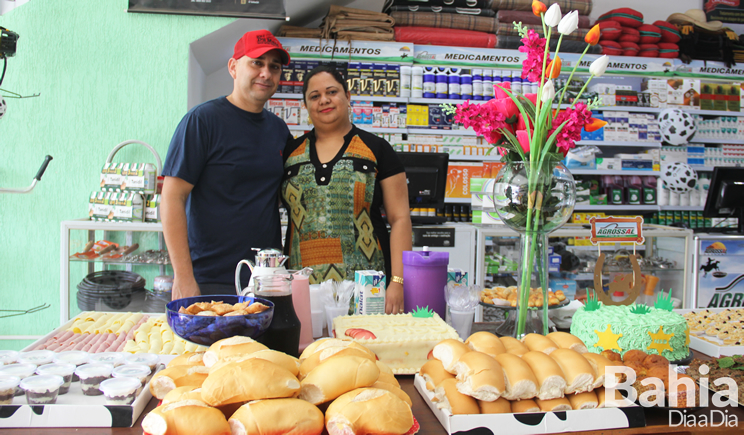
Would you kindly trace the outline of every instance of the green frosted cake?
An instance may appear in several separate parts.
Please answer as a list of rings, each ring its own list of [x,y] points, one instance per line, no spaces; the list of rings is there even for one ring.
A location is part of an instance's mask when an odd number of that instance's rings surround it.
[[[590,352],[598,353],[610,349],[623,355],[626,351],[634,349],[643,351],[649,354],[659,354],[672,361],[681,360],[689,356],[689,332],[687,323],[683,316],[665,309],[642,306],[608,306],[601,304],[594,310],[583,307],[577,310],[573,317],[570,332],[582,340]]]

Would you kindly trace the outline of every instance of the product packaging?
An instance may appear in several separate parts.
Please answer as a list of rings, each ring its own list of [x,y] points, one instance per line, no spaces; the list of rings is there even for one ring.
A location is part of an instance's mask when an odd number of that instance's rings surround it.
[[[354,304],[354,314],[358,315],[379,314],[385,314],[385,302],[386,280],[384,272],[371,270],[356,270],[355,275]]]

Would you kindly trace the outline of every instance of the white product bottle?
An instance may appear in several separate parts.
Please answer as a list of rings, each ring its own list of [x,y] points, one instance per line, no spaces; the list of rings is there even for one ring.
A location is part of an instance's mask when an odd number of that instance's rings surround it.
[[[670,200],[669,196],[670,192],[668,188],[666,188],[661,180],[657,180],[657,204],[660,206],[665,206],[669,205],[669,200]]]
[[[493,83],[492,78],[492,73],[493,73],[491,69],[483,69],[483,92],[484,100],[488,100],[493,99],[494,95]]]
[[[700,190],[700,202],[702,206],[705,206],[707,201],[710,184],[709,174],[703,174],[699,180],[698,179]]]
[[[400,96],[406,98],[411,96],[412,72],[412,68],[409,66],[401,66],[400,71]]]
[[[415,66],[411,68],[411,98],[423,98],[423,68],[421,67]]]
[[[696,207],[701,205],[700,200],[700,192],[697,187],[699,186],[696,183],[696,187],[690,190],[689,193],[689,204],[690,206],[694,206]]]
[[[683,192],[679,193],[679,205],[682,206],[689,206],[691,205],[690,200],[690,193],[689,191],[687,192]]]
[[[483,69],[473,69],[472,82],[473,90],[472,89],[473,100],[483,100]]]

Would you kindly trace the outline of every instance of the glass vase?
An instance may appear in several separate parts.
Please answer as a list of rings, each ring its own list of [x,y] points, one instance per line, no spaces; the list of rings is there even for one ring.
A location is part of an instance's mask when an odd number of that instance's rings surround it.
[[[520,234],[520,260],[516,279],[518,292],[516,309],[510,313],[506,323],[496,332],[502,335],[509,335],[519,339],[528,333],[534,332],[544,334],[549,333],[548,308],[548,234],[565,224],[572,214],[576,199],[576,188],[574,179],[566,167],[558,160],[548,158],[542,162],[510,162],[503,167],[496,178],[493,190],[493,200],[496,211],[505,224]],[[530,308],[530,299],[533,303]]]

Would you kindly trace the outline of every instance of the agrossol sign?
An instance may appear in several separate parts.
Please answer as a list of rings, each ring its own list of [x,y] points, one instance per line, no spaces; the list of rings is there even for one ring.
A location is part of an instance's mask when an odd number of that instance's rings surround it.
[[[696,306],[700,308],[739,308],[744,307],[744,273],[742,273],[741,265],[744,261],[744,241],[736,240],[722,240],[708,239],[700,241],[698,247],[697,284],[698,288]]]
[[[639,244],[643,243],[642,228],[643,218],[639,216],[632,218],[619,218],[615,217],[599,218],[594,217],[590,219],[591,227],[591,242],[595,244],[603,242],[631,242]]]

